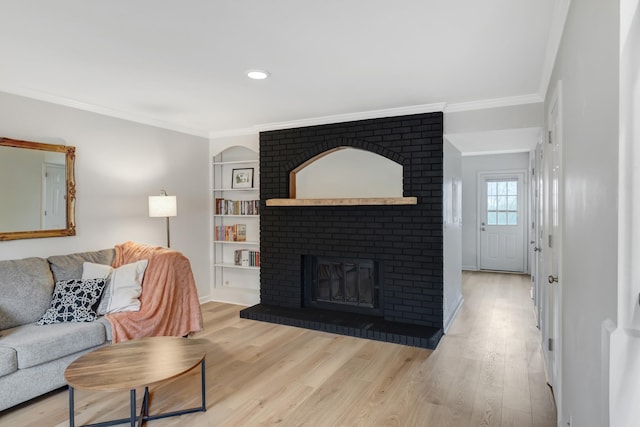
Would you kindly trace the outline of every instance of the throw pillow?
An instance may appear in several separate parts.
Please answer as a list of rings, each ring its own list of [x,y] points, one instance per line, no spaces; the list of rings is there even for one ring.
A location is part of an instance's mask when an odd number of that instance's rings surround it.
[[[105,279],[91,279],[87,280],[68,280],[56,282],[50,306],[37,323],[39,325],[67,322],[89,322],[94,321],[97,317],[96,310],[101,296],[105,286]]]
[[[114,269],[110,266],[85,262],[83,266],[83,279],[102,277],[107,279],[107,284],[98,309],[98,314],[103,315],[109,313],[128,311],[139,311],[140,307],[139,297],[142,291],[142,280],[149,260],[141,260],[133,263],[124,265]]]

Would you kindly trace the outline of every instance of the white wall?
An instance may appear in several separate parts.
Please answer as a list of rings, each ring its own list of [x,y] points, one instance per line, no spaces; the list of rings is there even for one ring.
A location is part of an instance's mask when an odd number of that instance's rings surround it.
[[[161,188],[178,197],[178,216],[171,219],[172,248],[181,251],[190,259],[200,297],[207,298],[209,289],[209,228],[208,143],[207,139],[174,132],[17,96],[0,93],[0,126],[2,136],[18,139],[75,146],[77,195],[76,212],[77,236],[0,242],[0,259],[14,259],[33,256],[46,256],[107,248],[128,240],[166,246],[165,218],[149,218],[147,196],[159,194]]]
[[[445,113],[445,134],[471,133],[506,130],[532,128],[541,127],[544,121],[543,110],[543,102],[533,103],[501,107],[465,111],[449,112]]]
[[[562,81],[563,153],[562,169],[563,179],[561,267],[562,317],[561,365],[562,369],[560,397],[561,401],[559,425],[566,425],[571,417],[573,426],[608,426],[608,369],[606,355],[609,351],[603,325],[616,318],[617,291],[618,177],[619,11],[618,1],[580,0],[571,3],[545,102],[546,112],[558,81]]]
[[[322,156],[306,166],[296,174],[296,198],[328,198],[403,197],[403,169],[402,165],[375,153],[360,149],[346,148]]]
[[[610,368],[610,418],[612,426],[629,427],[634,426],[640,418],[640,336],[640,308],[637,297],[640,293],[640,264],[638,260],[640,253],[640,217],[637,212],[640,207],[640,171],[637,166],[640,161],[640,126],[640,55],[640,9],[638,0],[621,0],[621,12],[620,107],[620,122],[619,225],[618,302],[617,328],[611,337]]]
[[[462,290],[462,263],[461,259],[462,247],[462,166],[461,153],[450,142],[444,139],[443,188],[443,283],[443,326],[446,333],[463,301]]]
[[[477,249],[478,213],[478,206],[477,187],[478,173],[483,172],[510,170],[520,170],[527,171],[529,163],[529,153],[515,153],[513,154],[503,154],[472,156],[462,156],[462,163],[462,246],[462,268],[466,270],[478,270],[479,264]],[[525,224],[529,223],[526,213]]]

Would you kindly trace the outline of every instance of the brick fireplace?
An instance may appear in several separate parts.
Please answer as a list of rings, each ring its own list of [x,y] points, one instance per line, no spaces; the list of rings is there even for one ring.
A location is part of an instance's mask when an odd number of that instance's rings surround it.
[[[260,133],[261,255],[260,304],[241,311],[242,317],[434,349],[443,333],[443,207],[442,196],[443,174],[443,113],[426,113],[265,132]],[[416,205],[364,206],[266,206],[266,200],[289,198],[289,173],[303,163],[336,147],[351,147],[370,151],[403,165],[403,196],[417,197]],[[331,260],[369,260],[381,282],[369,296],[363,291],[354,298],[354,291],[339,287],[339,273],[323,273],[333,284],[315,291],[321,294],[320,303],[313,302],[310,288],[305,286],[312,259]],[[362,300],[361,308],[346,307],[348,300]]]

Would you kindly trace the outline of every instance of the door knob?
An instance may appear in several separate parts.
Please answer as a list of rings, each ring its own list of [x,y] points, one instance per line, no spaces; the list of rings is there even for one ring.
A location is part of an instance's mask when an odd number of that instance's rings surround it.
[[[550,276],[549,274],[548,279],[549,284],[553,284],[555,281],[557,284],[558,280],[558,277],[555,277],[551,275]]]
[[[481,227],[481,231],[485,231],[485,227]]]
[[[537,247],[535,247],[532,249],[536,252],[540,252],[542,251],[541,248]]]

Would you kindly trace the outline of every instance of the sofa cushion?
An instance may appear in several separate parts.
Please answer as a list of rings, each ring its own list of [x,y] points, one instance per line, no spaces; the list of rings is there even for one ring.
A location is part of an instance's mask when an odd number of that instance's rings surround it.
[[[19,260],[0,261],[0,330],[11,328],[16,326],[35,322],[39,319],[49,306],[54,286],[53,278],[46,259],[39,258],[28,258]]]
[[[24,369],[54,360],[83,350],[101,345],[105,342],[105,329],[103,324],[99,322],[92,322],[82,323],[69,322],[41,326],[34,324],[25,325],[3,331],[0,340],[0,347],[13,348],[17,354],[17,364],[19,369]]]
[[[18,369],[17,364],[17,356],[16,351],[12,348],[4,347],[0,346],[0,377],[14,372]]]
[[[107,284],[104,291],[97,311],[99,315],[104,315],[108,313],[131,311],[139,311],[140,307],[140,302],[139,298],[142,291],[142,283],[148,260],[144,259],[132,263],[123,265],[117,268],[113,268],[109,266],[85,262],[83,268],[83,272],[82,279],[99,278],[106,278]]]
[[[88,262],[111,265],[115,255],[115,250],[114,248],[91,252],[85,252],[66,255],[51,256],[48,259],[55,282],[56,281],[75,279],[79,280],[82,276],[84,262]]]
[[[77,280],[68,280],[60,281],[56,283],[51,302],[50,307],[36,324],[41,325],[64,322],[91,322],[97,319],[97,309],[106,283],[106,279],[101,278],[97,279]]]

